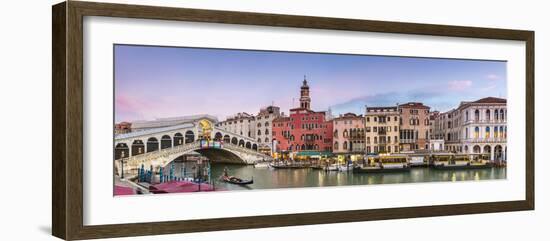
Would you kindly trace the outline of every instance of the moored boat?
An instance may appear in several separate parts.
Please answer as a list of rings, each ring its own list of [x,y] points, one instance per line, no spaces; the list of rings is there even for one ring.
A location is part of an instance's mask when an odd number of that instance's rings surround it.
[[[271,167],[275,169],[298,169],[309,168],[309,166],[308,165],[300,164],[270,164],[270,168]]]
[[[387,154],[389,155],[372,156],[368,157],[366,165],[360,166],[353,168],[354,173],[385,173],[406,172],[410,171],[409,159],[406,155],[394,154]]]
[[[341,165],[337,164],[332,164],[327,166],[323,169],[326,171],[339,171],[339,166]]]
[[[353,168],[353,172],[356,173],[395,173],[406,172],[410,172],[411,167],[393,168],[384,168],[379,166],[367,167],[369,166],[365,167],[357,167]]]
[[[350,164],[346,165],[342,165],[338,167],[338,170],[342,172],[352,171],[354,167],[353,164]]]
[[[471,155],[463,154],[455,154],[450,153],[446,154],[432,155],[432,168],[438,170],[455,170],[478,169],[489,168],[493,167],[493,163],[487,160],[486,156],[482,154],[469,154]]]
[[[254,167],[257,168],[266,168],[270,167],[270,163],[268,162],[258,162],[254,164]]]

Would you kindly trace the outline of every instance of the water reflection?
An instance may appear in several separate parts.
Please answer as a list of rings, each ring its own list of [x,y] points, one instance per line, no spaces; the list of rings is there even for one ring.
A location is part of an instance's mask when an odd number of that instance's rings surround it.
[[[388,184],[425,182],[462,181],[502,179],[506,179],[506,168],[498,168],[467,170],[436,170],[428,168],[414,168],[408,173],[393,173],[355,174],[352,172],[326,172],[322,170],[306,169],[280,169],[258,168],[248,165],[237,165],[213,164],[211,177],[215,180],[215,187],[224,190],[238,190],[261,189],[279,188],[302,187],[315,187],[332,186]],[[230,184],[221,181],[217,178],[222,175],[224,167],[228,168],[229,174],[246,179],[254,178],[254,183],[247,186],[242,186]],[[194,169],[192,164],[175,163],[174,171],[176,176],[180,177],[185,169],[187,173]]]

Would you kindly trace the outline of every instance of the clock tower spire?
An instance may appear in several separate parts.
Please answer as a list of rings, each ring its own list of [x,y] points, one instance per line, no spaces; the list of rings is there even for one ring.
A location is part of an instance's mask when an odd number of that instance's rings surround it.
[[[309,87],[307,83],[306,76],[304,75],[303,83],[301,87],[300,104],[300,108],[307,109],[309,110],[311,108],[310,103],[311,103],[311,99],[309,95]]]

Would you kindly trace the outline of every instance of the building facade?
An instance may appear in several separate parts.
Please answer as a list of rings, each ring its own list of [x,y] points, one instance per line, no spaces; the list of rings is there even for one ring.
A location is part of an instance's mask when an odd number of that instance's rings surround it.
[[[400,151],[399,138],[400,131],[399,126],[399,111],[397,105],[392,107],[366,107],[365,122],[365,137],[366,153],[396,153]]]
[[[309,87],[306,79],[304,79],[300,91],[300,107],[291,109],[288,117],[281,116],[273,120],[272,129],[272,135],[276,151],[280,153],[298,153],[302,151],[332,151],[333,139],[333,127],[332,122],[326,120],[326,112],[322,111],[318,112],[311,110],[311,99],[309,95]]]
[[[430,130],[429,113],[430,107],[418,102],[409,102],[404,104],[398,105],[400,117],[400,150],[405,151],[424,150],[429,149],[428,140],[429,142],[429,128]]]
[[[451,152],[471,154],[476,153],[484,153],[489,155],[491,160],[506,160],[507,156],[507,129],[506,125],[507,121],[507,114],[506,99],[491,97],[487,97],[471,102],[461,102],[458,108],[446,112],[439,115],[437,121],[434,121],[434,126],[435,136],[443,137],[445,141],[445,146],[446,150]]]
[[[333,127],[333,153],[339,156],[348,159],[359,159],[365,152],[365,117],[362,115],[358,115],[351,113],[348,113],[332,119]]]
[[[255,116],[254,121],[252,124],[251,129],[253,133],[253,138],[256,139],[260,146],[259,147],[261,151],[271,154],[272,149],[273,141],[272,131],[273,121],[281,116],[280,108],[276,106],[268,106],[260,109],[259,114]]]
[[[253,115],[243,112],[241,112],[229,117],[224,121],[219,122],[215,125],[222,129],[240,135],[249,137],[254,138],[254,131],[253,127],[255,123],[255,118]]]
[[[255,139],[259,145],[259,150],[268,154],[271,154],[272,146],[272,121],[281,116],[280,108],[276,106],[266,106],[268,107],[261,108],[259,112],[256,116],[246,113],[238,113],[229,117],[224,121],[217,123],[216,125],[224,130],[249,137]]]

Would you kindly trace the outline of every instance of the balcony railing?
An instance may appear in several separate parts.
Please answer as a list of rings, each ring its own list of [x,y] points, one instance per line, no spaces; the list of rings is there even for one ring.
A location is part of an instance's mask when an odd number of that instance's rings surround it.
[[[402,143],[414,143],[418,140],[416,139],[400,139],[399,142]]]
[[[498,137],[500,138],[472,138],[463,140],[466,142],[475,143],[497,143],[506,142],[506,138],[502,137]]]
[[[478,120],[472,119],[470,120],[464,121],[464,124],[506,124],[506,120],[499,119],[497,120],[493,119],[489,120],[480,119]]]

